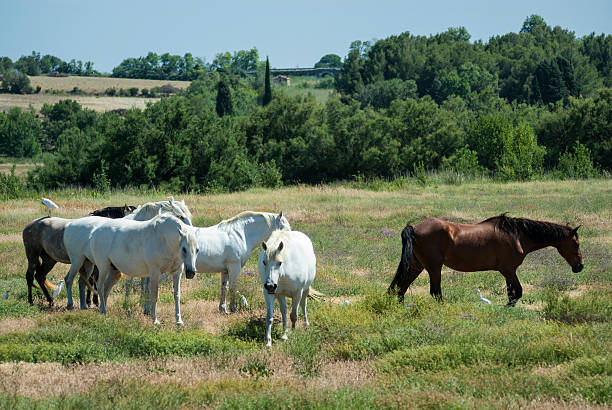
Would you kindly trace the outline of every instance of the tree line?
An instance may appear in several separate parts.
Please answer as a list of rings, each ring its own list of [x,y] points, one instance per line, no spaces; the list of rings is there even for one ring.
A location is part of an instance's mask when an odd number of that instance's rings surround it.
[[[297,183],[315,183],[356,178],[395,178],[410,175],[422,175],[427,170],[440,170],[463,175],[486,175],[503,180],[528,180],[548,171],[560,177],[587,177],[612,170],[612,90],[609,86],[609,53],[581,54],[593,67],[566,65],[568,48],[524,40],[535,32],[568,34],[562,29],[537,26],[540,21],[532,16],[526,20],[517,45],[531,44],[560,53],[544,52],[540,61],[530,61],[533,70],[528,76],[521,67],[499,69],[504,64],[479,65],[476,56],[486,56],[485,45],[468,43],[465,29],[455,29],[427,38],[416,38],[406,33],[369,44],[353,43],[336,83],[337,91],[321,104],[312,95],[291,96],[280,88],[270,90],[268,69],[260,62],[256,75],[243,76],[241,69],[233,69],[231,55],[214,70],[200,72],[183,95],[165,98],[143,110],[133,108],[122,115],[110,112],[98,114],[68,100],[42,107],[41,115],[16,108],[0,115],[0,135],[9,136],[0,142],[0,155],[31,156],[42,153],[43,165],[29,174],[28,183],[37,190],[76,185],[106,189],[110,187],[141,186],[200,192],[241,190],[254,186],[274,186]],[[546,69],[560,72],[554,83]],[[592,36],[575,41],[580,49]],[[522,48],[511,54],[523,62]],[[575,74],[578,69],[595,74],[591,77]],[[522,90],[514,99],[509,93],[511,89]],[[427,68],[428,58],[441,62]],[[543,95],[557,95],[545,103]],[[393,57],[405,62],[394,66]],[[609,44],[607,36],[599,44]]]

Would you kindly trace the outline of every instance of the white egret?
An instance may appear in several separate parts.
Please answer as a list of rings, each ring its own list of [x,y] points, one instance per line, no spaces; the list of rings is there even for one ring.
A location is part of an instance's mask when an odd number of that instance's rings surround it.
[[[48,209],[48,213],[49,217],[52,209],[57,209],[58,207],[58,205],[56,204],[51,200],[47,198],[40,198],[40,202]]]
[[[492,304],[492,302],[488,299],[483,297],[481,293],[480,289],[477,289],[477,292],[481,301],[488,304]]]
[[[61,280],[60,280],[53,292],[53,294],[52,294],[54,299],[58,296],[62,289],[63,285],[63,281]]]

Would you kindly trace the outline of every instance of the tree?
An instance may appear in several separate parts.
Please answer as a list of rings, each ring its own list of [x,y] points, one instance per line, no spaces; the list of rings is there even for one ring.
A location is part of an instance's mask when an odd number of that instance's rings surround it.
[[[14,94],[31,94],[33,91],[31,86],[29,77],[25,74],[21,72],[9,71],[3,75],[2,84],[0,89],[6,92]]]
[[[223,75],[217,85],[216,111],[219,117],[226,115],[232,115],[233,111],[230,89],[228,85],[226,77]]]
[[[269,60],[270,59],[266,58],[265,79],[264,89],[263,102],[263,106],[264,106],[268,105],[271,101],[272,99],[272,95],[270,81],[270,71]]]
[[[314,68],[319,68],[338,67],[342,67],[342,62],[341,57],[335,54],[325,54],[314,66]]]

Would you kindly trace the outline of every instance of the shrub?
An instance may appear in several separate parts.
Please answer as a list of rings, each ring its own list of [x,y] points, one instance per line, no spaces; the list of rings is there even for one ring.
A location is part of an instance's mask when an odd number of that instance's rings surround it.
[[[141,95],[144,97],[148,97],[150,96],[149,91],[147,88],[143,88],[142,90],[141,88]]]
[[[160,89],[162,93],[169,94],[175,94],[180,92],[180,89],[176,87],[171,84],[164,84],[166,85],[162,85]]]
[[[112,88],[108,88],[105,90],[105,94],[108,96],[115,96],[117,94],[117,90],[116,89],[111,87]]]
[[[571,298],[567,295],[562,295],[557,291],[548,291],[545,296],[545,305],[543,311],[545,318],[569,324],[589,322],[609,322],[612,317],[612,304],[607,293],[594,291],[576,298]]]
[[[131,87],[128,91],[130,96],[133,97],[137,95],[138,95],[138,91],[139,91],[137,87]]]
[[[22,198],[26,196],[28,191],[25,181],[21,178],[15,175],[14,176],[15,166],[14,164],[10,174],[0,172],[0,199],[4,200]]]
[[[445,170],[452,170],[465,175],[480,175],[485,172],[485,168],[478,164],[478,155],[476,151],[469,149],[466,145],[458,150],[448,158],[443,158],[442,163],[442,168]]]
[[[15,94],[29,94],[34,93],[30,83],[30,80],[27,75],[22,73],[13,71],[9,71],[3,75],[2,82],[0,89],[5,92]]]
[[[559,159],[558,167],[557,167],[561,177],[566,178],[587,178],[595,176],[597,172],[592,160],[590,151],[587,147],[576,141],[571,153],[567,149]]]

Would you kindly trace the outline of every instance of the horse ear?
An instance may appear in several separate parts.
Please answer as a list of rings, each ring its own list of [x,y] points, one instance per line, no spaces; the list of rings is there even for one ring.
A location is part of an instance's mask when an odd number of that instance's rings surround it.
[[[580,225],[576,226],[578,227],[573,228],[570,232],[570,238],[574,236],[577,232],[577,230],[582,226]]]
[[[262,247],[265,252],[267,250],[267,246],[265,242],[262,242]]]
[[[281,251],[283,249],[284,245],[282,241],[281,241],[278,247],[278,251]]]
[[[283,213],[283,211],[280,211],[279,216],[279,220],[284,216]]]

